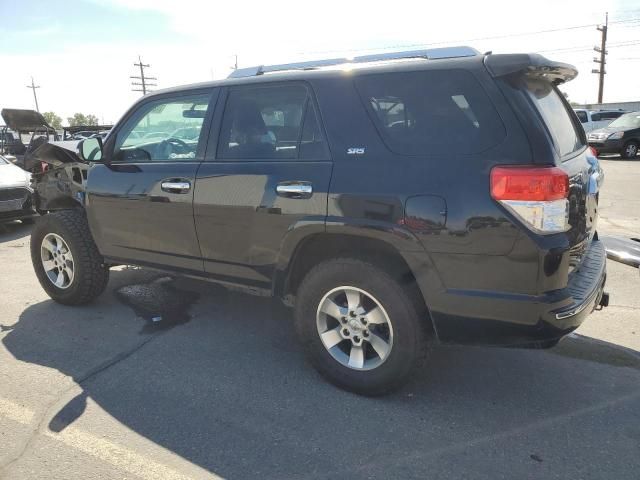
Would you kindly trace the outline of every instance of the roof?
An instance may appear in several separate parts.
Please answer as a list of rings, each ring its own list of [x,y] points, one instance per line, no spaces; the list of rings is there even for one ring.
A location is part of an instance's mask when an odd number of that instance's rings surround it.
[[[449,49],[438,49],[403,52],[396,52],[393,56],[384,58],[377,55],[364,56],[353,59],[332,59],[281,65],[249,67],[242,76],[233,74],[225,79],[180,86],[154,91],[143,98],[148,98],[163,94],[218,87],[249,84],[262,84],[270,82],[298,80],[302,81],[317,78],[332,78],[367,74],[425,70],[432,68],[440,68],[444,65],[450,68],[485,64],[490,73],[497,77],[523,72],[544,77],[557,84],[572,80],[578,73],[577,69],[571,65],[552,61],[539,54],[482,54],[468,47],[453,47]],[[460,50],[461,54],[447,56],[446,51]]]
[[[249,67],[241,70],[246,71],[245,75],[236,75],[232,74],[226,79],[184,85],[157,90],[144,96],[147,98],[168,93],[234,85],[254,84],[287,80],[307,80],[313,78],[319,78],[342,77],[347,75],[418,70],[445,62],[462,63],[482,63],[484,56],[469,47],[456,47],[475,51],[474,55],[467,54],[453,57],[441,55],[434,57],[427,57],[423,52],[434,52],[447,49],[422,50],[411,52],[398,52],[406,55],[384,59],[376,55],[365,56],[352,59],[334,59],[278,65]],[[292,67],[290,69],[282,68],[288,66]],[[362,59],[356,62],[351,60]]]

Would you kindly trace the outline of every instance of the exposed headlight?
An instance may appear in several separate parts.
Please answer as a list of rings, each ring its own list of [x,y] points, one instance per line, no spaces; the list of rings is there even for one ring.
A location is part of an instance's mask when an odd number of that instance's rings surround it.
[[[612,140],[616,139],[620,139],[623,138],[624,134],[624,132],[616,132],[612,134],[607,138]]]

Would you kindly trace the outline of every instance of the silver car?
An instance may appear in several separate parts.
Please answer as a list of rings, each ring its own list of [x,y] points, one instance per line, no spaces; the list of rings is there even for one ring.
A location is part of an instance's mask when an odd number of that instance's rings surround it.
[[[0,223],[19,219],[23,221],[30,222],[36,214],[32,201],[31,174],[13,164],[4,157],[0,155]]]

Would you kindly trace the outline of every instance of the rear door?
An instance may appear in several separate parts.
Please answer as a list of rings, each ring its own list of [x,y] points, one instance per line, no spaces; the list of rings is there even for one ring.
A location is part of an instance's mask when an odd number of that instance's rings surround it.
[[[270,85],[232,87],[224,92],[216,112],[206,158],[198,172],[194,200],[194,210],[197,232],[204,260],[204,269],[211,277],[268,289],[284,238],[300,228],[324,230],[327,208],[327,196],[332,164],[310,85],[300,82],[284,82]]]
[[[136,264],[147,264],[201,272],[203,267],[193,216],[193,196],[197,169],[203,159],[207,128],[203,128],[209,121],[210,106],[215,100],[217,90],[208,89],[200,91],[154,97],[140,104],[110,138],[105,148],[107,163],[95,165],[90,171],[87,183],[87,198],[89,221],[100,250],[105,256]]]

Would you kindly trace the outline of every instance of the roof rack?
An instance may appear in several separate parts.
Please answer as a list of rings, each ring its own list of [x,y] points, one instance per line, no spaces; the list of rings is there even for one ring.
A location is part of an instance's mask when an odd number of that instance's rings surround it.
[[[293,70],[311,70],[323,67],[333,66],[345,64],[378,62],[392,60],[417,58],[430,59],[439,59],[448,58],[467,57],[479,55],[479,51],[467,46],[461,46],[457,47],[449,47],[419,50],[386,53],[367,55],[350,58],[338,58],[317,60],[294,63],[274,65],[261,65],[234,70],[227,78],[239,78],[257,76],[266,73]]]

